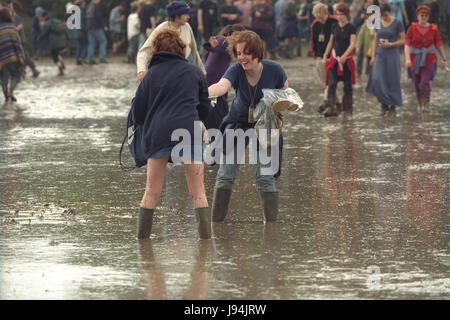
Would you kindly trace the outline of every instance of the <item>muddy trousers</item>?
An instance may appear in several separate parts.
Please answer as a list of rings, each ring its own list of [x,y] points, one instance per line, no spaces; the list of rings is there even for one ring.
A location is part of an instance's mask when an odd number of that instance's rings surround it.
[[[344,92],[342,100],[343,111],[353,111],[353,99],[351,77],[351,73],[347,65],[348,64],[344,64],[344,73],[342,77],[339,77],[337,72],[338,64],[336,63],[334,68],[328,70],[328,94],[327,99],[329,105],[334,106],[336,105],[336,95],[337,85],[339,81],[343,80],[344,84],[344,89],[343,87]]]

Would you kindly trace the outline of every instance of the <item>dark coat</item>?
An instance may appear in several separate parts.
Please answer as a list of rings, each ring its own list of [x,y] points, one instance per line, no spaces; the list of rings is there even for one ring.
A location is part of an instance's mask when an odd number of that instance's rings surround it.
[[[56,24],[60,24],[63,22],[55,18],[51,18],[46,21],[41,30],[41,33],[39,37],[39,41],[45,41],[47,44],[47,48],[50,50],[65,48],[67,43],[67,31],[65,30],[62,32],[58,32]]]
[[[205,79],[199,68],[182,57],[176,54],[168,52],[158,52],[152,57],[148,71],[137,90],[134,102],[134,116],[136,123],[143,125],[143,138],[142,145],[146,158],[163,148],[176,145],[179,141],[171,141],[172,132],[177,129],[187,129],[194,139],[194,121],[200,120],[205,124],[211,105],[208,95],[208,87]]]

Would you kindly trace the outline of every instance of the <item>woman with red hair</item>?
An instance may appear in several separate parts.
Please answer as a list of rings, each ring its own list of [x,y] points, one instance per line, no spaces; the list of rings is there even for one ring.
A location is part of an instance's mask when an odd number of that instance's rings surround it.
[[[407,32],[406,37],[405,48],[406,66],[408,69],[408,73],[413,83],[419,103],[419,110],[428,111],[431,92],[431,86],[430,82],[434,79],[437,67],[437,60],[436,49],[440,53],[444,66],[448,69],[448,65],[443,47],[442,39],[437,26],[428,22],[431,12],[429,7],[422,5],[416,9],[418,23],[413,23]]]

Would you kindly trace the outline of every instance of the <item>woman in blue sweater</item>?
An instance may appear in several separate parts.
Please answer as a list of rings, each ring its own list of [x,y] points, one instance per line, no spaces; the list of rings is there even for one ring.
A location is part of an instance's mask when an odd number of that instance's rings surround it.
[[[147,180],[146,189],[141,204],[138,221],[138,239],[149,238],[151,231],[154,211],[163,186],[167,163],[180,157],[185,171],[188,187],[194,203],[200,238],[208,240],[211,236],[211,215],[206,196],[203,179],[204,169],[202,161],[201,128],[199,121],[206,122],[211,105],[208,96],[208,89],[205,78],[199,68],[185,59],[186,44],[182,41],[177,31],[172,29],[164,29],[154,38],[152,57],[148,70],[137,90],[134,102],[134,116],[136,123],[141,124],[143,129],[142,147],[147,160]],[[172,141],[172,136],[177,129],[185,133],[189,137],[187,145],[185,140],[177,141]],[[195,140],[194,132],[200,139]]]

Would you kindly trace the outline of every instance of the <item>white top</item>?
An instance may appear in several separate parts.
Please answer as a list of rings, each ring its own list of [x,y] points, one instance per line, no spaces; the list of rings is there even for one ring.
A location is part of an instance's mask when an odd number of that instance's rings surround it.
[[[140,33],[140,26],[139,28],[140,20],[138,14],[139,13],[132,13],[128,16],[127,23],[127,36],[128,40],[129,40]]]
[[[158,32],[164,29],[172,27],[173,28],[167,20],[157,26],[147,39],[146,41],[139,51],[137,55],[136,63],[137,65],[137,73],[142,72],[142,71],[146,72],[148,68],[148,64],[151,59],[151,54],[153,41],[156,36]],[[206,75],[206,71],[202,61],[198,52],[196,43],[191,27],[187,22],[178,29],[178,30],[182,39],[186,45],[186,59],[192,54],[192,59],[194,63],[198,66],[204,75]]]

